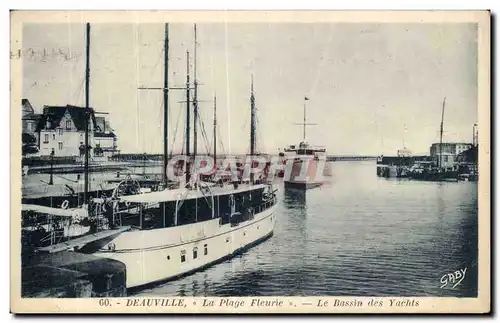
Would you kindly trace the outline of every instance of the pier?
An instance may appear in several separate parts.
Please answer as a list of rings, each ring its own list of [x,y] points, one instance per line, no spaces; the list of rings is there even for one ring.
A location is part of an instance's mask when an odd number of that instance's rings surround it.
[[[32,298],[45,297],[69,298],[92,297],[123,297],[127,295],[126,284],[126,268],[124,264],[115,260],[104,258],[100,258],[86,254],[68,251],[53,253],[42,253],[25,257],[22,264],[22,285],[21,289],[22,297]]]

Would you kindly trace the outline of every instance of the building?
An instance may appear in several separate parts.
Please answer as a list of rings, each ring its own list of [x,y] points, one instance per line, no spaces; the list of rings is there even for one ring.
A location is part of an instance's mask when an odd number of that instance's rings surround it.
[[[85,131],[85,108],[69,105],[64,106],[44,106],[42,115],[38,123],[36,130],[39,135],[39,143],[40,155],[50,155],[53,150],[55,156],[80,156],[84,154]],[[93,155],[93,148],[95,125],[96,123],[94,110],[89,108],[90,113],[89,120],[89,136],[90,156]]]
[[[457,157],[463,152],[468,150],[472,147],[472,143],[433,143],[430,148],[430,156],[434,158],[437,163],[441,162],[441,166],[446,167],[451,166],[457,161]]]
[[[37,124],[41,116],[40,114],[36,114],[33,107],[30,102],[26,99],[22,99],[21,105],[22,113],[22,156],[37,154],[39,152],[38,143],[38,134],[36,131]]]
[[[94,134],[94,143],[95,147],[94,152],[94,156],[99,157],[110,157],[119,152],[117,148],[117,137],[113,130],[110,126],[109,121],[104,117],[100,116],[96,116],[96,130]]]
[[[22,133],[27,133],[33,135],[38,140],[37,136],[36,127],[38,122],[41,117],[41,115],[35,113],[34,109],[28,99],[22,99]]]
[[[71,105],[61,106],[51,106],[45,105],[41,114],[35,114],[32,106],[27,99],[22,99],[22,121],[23,155],[34,154],[42,156],[50,156],[53,150],[55,156],[67,156],[79,157],[83,156],[85,151],[84,147],[85,137],[85,108]],[[89,107],[89,147],[90,157],[108,157],[118,152],[117,147],[117,138],[105,117],[96,117],[97,112]]]

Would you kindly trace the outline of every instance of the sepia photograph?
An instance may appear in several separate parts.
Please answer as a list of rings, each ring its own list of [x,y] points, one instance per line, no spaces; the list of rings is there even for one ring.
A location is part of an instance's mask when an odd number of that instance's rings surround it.
[[[12,11],[11,16],[11,301],[11,312],[96,312],[219,313],[452,312],[485,313],[490,311],[490,57],[490,12],[293,12],[60,12]]]

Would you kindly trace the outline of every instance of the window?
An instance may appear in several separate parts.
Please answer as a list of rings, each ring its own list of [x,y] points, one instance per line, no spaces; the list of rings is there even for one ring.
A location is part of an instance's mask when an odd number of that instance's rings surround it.
[[[187,251],[183,250],[181,252],[181,263],[186,261],[186,252]]]
[[[27,126],[27,130],[30,131],[32,130],[32,123],[30,122],[28,122],[26,126]]]
[[[58,149],[61,150],[63,149],[63,142],[58,142]]]
[[[100,144],[96,144],[94,151],[94,155],[97,156],[103,156],[103,151],[101,147],[100,148]]]
[[[71,120],[66,120],[66,130],[71,130],[72,128],[72,124]]]
[[[44,143],[48,143],[49,141],[49,136],[50,135],[46,134],[44,136]]]
[[[207,244],[204,244],[204,255],[207,255],[208,253],[208,248]]]
[[[55,140],[55,134],[53,134],[52,138],[53,136],[53,140]]]
[[[63,135],[63,128],[59,128],[58,131],[58,135],[61,136]]]
[[[196,246],[193,250],[193,259],[196,259],[197,257],[197,251],[198,251]]]

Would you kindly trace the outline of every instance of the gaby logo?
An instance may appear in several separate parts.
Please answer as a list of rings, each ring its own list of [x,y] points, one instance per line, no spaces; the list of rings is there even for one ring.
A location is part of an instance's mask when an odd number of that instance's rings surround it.
[[[441,277],[440,281],[442,285],[440,287],[441,289],[445,287],[450,285],[452,290],[453,289],[461,283],[464,279],[466,275],[467,269],[468,268],[463,268],[465,269],[460,269],[450,273],[445,274]]]

